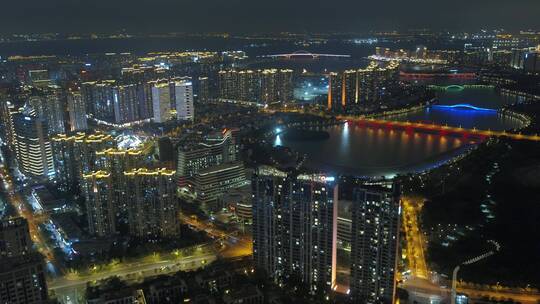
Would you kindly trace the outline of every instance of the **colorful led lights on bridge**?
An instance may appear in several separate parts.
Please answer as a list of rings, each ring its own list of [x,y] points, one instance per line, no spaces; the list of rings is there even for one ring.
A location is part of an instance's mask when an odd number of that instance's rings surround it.
[[[462,109],[478,111],[487,112],[496,112],[498,111],[494,109],[484,108],[479,107],[469,104],[455,104],[453,105],[433,105],[432,108],[439,109]]]

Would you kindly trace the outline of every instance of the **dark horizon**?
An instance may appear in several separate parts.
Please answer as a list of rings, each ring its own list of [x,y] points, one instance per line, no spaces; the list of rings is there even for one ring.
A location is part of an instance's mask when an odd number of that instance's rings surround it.
[[[397,29],[418,29],[423,28],[435,30],[474,31],[483,28],[503,28],[512,31],[530,29],[540,29],[540,1],[532,0],[479,0],[475,1],[459,0],[448,2],[421,0],[413,0],[406,3],[394,0],[384,0],[368,3],[351,0],[319,1],[298,0],[293,2],[284,0],[264,1],[231,0],[226,2],[218,2],[214,0],[154,0],[119,0],[113,1],[97,0],[90,2],[79,0],[53,0],[45,2],[36,0],[21,1],[7,0],[2,9],[7,12],[0,21],[0,33],[36,33],[55,32],[64,33],[118,31],[124,29],[129,32],[217,32],[256,33],[289,31],[294,32],[367,32],[375,30],[386,31]]]

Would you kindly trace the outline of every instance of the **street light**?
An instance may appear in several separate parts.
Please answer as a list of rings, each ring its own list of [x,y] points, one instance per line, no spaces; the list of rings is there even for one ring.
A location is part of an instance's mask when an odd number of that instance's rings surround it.
[[[495,246],[495,250],[491,250],[483,254],[468,260],[456,266],[453,271],[452,280],[451,300],[451,304],[456,304],[456,297],[457,279],[457,275],[461,265],[469,265],[473,264],[490,256],[494,254],[500,250],[500,244],[493,240],[488,240],[488,244],[489,242]]]

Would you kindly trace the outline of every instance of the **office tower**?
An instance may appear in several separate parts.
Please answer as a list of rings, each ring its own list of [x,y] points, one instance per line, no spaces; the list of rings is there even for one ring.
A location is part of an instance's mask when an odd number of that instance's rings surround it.
[[[246,174],[244,166],[242,162],[232,162],[215,166],[200,170],[194,177],[194,191],[196,196],[196,200],[205,210],[216,210],[220,207],[217,204],[219,198],[229,190],[239,188],[248,185],[249,183],[246,178]]]
[[[235,157],[231,148],[235,145],[231,130],[224,130],[223,132],[219,132],[210,135],[205,138],[204,142],[192,144],[180,144],[178,148],[177,174],[179,185],[182,187],[187,186],[188,182],[191,182],[196,173],[203,169],[229,162],[234,161]]]
[[[48,298],[47,287],[45,278],[43,261],[41,255],[36,252],[31,254],[13,257],[6,257],[0,258],[0,303],[19,304],[41,304],[47,302]]]
[[[124,172],[125,178],[125,203],[128,207],[128,221],[131,234],[141,238],[166,238],[179,237],[180,230],[179,219],[179,207],[176,195],[176,187],[174,179],[175,170],[159,169],[152,170],[139,168]]]
[[[113,87],[112,90],[114,113],[114,123],[119,124],[123,124],[137,121],[141,119],[139,111],[139,96],[136,84],[127,84],[125,85],[118,85]]]
[[[338,193],[337,186],[333,178],[317,174],[299,174],[295,172],[286,172],[270,167],[259,167],[254,174],[252,180],[253,210],[253,252],[255,263],[277,282],[281,282],[287,278],[298,277],[312,292],[323,291],[328,291],[335,285],[336,264],[337,215]]]
[[[353,195],[352,218],[351,263],[351,281],[350,288],[352,297],[355,303],[393,303],[395,292],[395,276],[397,264],[397,255],[399,240],[400,210],[399,187],[395,186],[391,189],[375,186],[364,186],[355,190]]]
[[[69,90],[67,93],[67,102],[69,118],[69,130],[72,132],[83,131],[88,129],[87,119],[86,114],[86,105],[85,105],[81,94],[79,91]]]
[[[201,103],[208,102],[210,99],[210,89],[209,78],[207,77],[199,77],[198,80],[198,90],[198,102],[203,102]]]
[[[192,81],[188,78],[183,79],[173,80],[174,86],[175,96],[175,100],[177,116],[177,120],[184,121],[193,121],[194,119],[193,91]]]
[[[103,81],[87,82],[81,84],[81,93],[83,101],[87,108],[87,114],[89,114],[93,117],[98,120],[109,122],[114,122],[115,118],[113,96],[113,87],[117,82],[114,80],[101,80]]]
[[[107,134],[98,132],[91,134],[86,134],[80,132],[72,135],[60,134],[53,136],[51,140],[52,144],[55,173],[55,179],[60,190],[65,191],[74,190],[78,190],[83,175],[98,169],[97,157],[96,152],[105,150],[115,146],[115,141],[113,137]]]
[[[38,116],[34,110],[29,107],[25,107],[17,113],[12,114],[13,128],[16,157],[18,164],[19,170],[24,174],[31,177],[41,177],[50,178],[54,176],[54,169],[51,143],[48,134],[48,127],[46,121]]]
[[[113,200],[113,187],[111,175],[110,173],[103,171],[97,171],[83,175],[82,186],[83,194],[85,198],[89,233],[94,236],[99,237],[107,237],[112,236],[116,232],[115,217],[116,207]]]
[[[13,218],[0,221],[0,259],[7,257],[12,257],[24,255],[31,251],[32,244],[27,221],[23,218]]]
[[[158,81],[153,83],[152,90],[153,117],[153,121],[157,123],[163,123],[171,119],[171,97],[169,83],[168,81]]]

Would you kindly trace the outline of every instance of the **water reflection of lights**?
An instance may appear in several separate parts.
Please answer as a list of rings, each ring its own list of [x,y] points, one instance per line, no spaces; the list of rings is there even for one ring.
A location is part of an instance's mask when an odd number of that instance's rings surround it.
[[[344,149],[348,149],[350,144],[349,127],[349,123],[347,120],[343,125],[343,132],[341,133],[342,137],[342,148]]]
[[[274,146],[280,146],[282,145],[282,141],[280,137],[280,135],[277,135],[275,138],[274,142]]]

